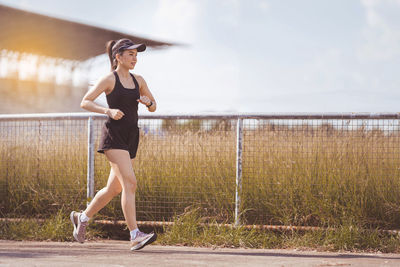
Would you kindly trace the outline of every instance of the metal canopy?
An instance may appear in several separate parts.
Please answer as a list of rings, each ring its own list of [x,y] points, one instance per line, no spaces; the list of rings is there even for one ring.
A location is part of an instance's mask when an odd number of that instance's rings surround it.
[[[128,38],[137,43],[145,43],[148,47],[158,48],[164,46],[170,46],[175,44],[146,39],[131,35],[94,26],[56,18],[38,14],[2,5],[0,5],[0,49],[22,52],[57,58],[82,61],[101,54],[105,53],[105,45],[107,41],[123,38]]]

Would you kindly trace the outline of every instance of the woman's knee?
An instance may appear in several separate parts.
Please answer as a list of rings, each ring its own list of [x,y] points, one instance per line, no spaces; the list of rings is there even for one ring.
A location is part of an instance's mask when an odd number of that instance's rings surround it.
[[[125,190],[131,192],[135,192],[137,188],[137,182],[135,177],[133,176],[131,177],[124,177],[124,181],[123,190]]]

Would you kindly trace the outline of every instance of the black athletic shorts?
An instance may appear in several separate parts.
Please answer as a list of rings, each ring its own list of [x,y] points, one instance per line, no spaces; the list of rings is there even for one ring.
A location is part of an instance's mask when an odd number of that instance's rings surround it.
[[[137,126],[127,127],[124,125],[120,125],[114,124],[109,121],[106,121],[102,128],[100,140],[99,145],[97,152],[102,153],[106,150],[111,149],[120,149],[128,151],[131,159],[135,158],[137,152],[139,141],[139,129]]]

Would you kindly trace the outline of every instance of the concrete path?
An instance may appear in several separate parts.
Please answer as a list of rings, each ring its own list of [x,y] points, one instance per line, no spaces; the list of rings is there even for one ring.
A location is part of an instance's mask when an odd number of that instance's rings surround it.
[[[284,266],[294,266],[298,267],[305,266],[400,266],[400,254],[339,253],[333,253],[309,251],[253,249],[199,248],[190,247],[168,246],[151,245],[137,252],[130,252],[129,247],[129,242],[117,241],[104,241],[88,242],[84,244],[65,242],[48,242],[12,241],[0,240],[0,267],[9,266],[183,266]]]

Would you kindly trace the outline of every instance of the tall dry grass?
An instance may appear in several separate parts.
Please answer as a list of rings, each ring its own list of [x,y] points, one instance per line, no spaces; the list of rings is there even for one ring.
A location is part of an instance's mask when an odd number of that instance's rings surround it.
[[[356,222],[366,227],[398,228],[400,224],[400,201],[399,136],[397,132],[391,133],[376,129],[361,128],[350,130],[339,130],[327,125],[312,128],[303,126],[293,127],[283,127],[273,130],[268,126],[261,130],[246,133],[245,139],[243,193],[244,200],[242,208],[246,218],[249,222],[279,224],[334,226],[344,225],[350,222]]]
[[[364,227],[397,228],[400,223],[400,179],[399,134],[361,128],[350,130],[336,129],[328,125],[315,127],[303,126],[292,127],[267,124],[260,128],[245,130],[244,137],[243,165],[242,218],[244,223],[335,226],[353,223]],[[161,134],[142,134],[137,158],[133,164],[138,179],[137,206],[139,220],[169,220],[189,206],[202,206],[203,220],[215,220],[219,222],[232,222],[234,214],[235,188],[236,133],[222,128],[207,130],[177,126],[175,130],[165,131]],[[25,141],[22,135],[12,142],[3,143],[0,147],[1,216],[30,217],[40,217],[55,213],[59,209],[67,210],[84,208],[86,201],[86,135],[72,132],[74,137],[67,140],[64,134],[54,134],[39,143]],[[106,184],[109,168],[104,156],[96,153],[95,168],[96,191]],[[112,219],[123,218],[118,197],[100,212],[100,217]]]

